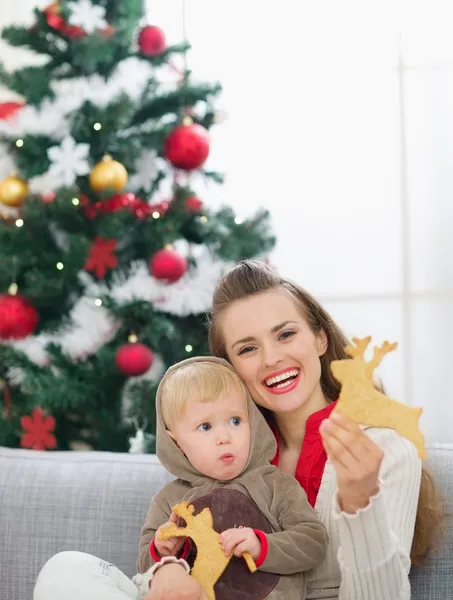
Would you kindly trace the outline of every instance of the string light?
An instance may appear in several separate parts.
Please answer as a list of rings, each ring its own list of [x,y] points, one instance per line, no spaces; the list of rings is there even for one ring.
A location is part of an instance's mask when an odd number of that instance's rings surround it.
[[[99,131],[102,129],[102,125],[98,122],[94,124],[93,127],[94,130]]]
[[[101,299],[99,298],[97,298],[94,302],[96,306],[100,307],[103,304]]]
[[[56,268],[61,271],[62,269],[63,271],[64,266],[65,265],[61,262],[59,262],[56,264]]]
[[[138,339],[135,333],[131,333],[128,338],[129,343],[136,343]]]
[[[13,296],[15,296],[16,295],[18,291],[18,287],[17,283],[13,283],[9,286],[8,291],[8,293]]]
[[[16,146],[19,148],[23,147],[24,143],[25,142],[21,139],[18,139],[16,142]]]
[[[193,349],[192,345],[189,344],[185,346],[186,353],[187,352],[189,353],[192,352]]]
[[[156,211],[155,210],[152,214],[152,216],[155,220],[156,219],[160,218],[160,213]]]
[[[24,225],[24,221],[22,219],[18,219],[15,221],[15,225],[18,227],[22,227]]]
[[[242,224],[243,223],[243,219],[239,217],[235,217],[234,222],[238,225]]]
[[[80,202],[81,201],[77,198],[73,198],[72,200],[72,204],[75,206],[78,206]]]
[[[208,219],[207,217],[203,215],[203,216],[200,217],[200,221],[203,223],[205,223],[209,220]]]

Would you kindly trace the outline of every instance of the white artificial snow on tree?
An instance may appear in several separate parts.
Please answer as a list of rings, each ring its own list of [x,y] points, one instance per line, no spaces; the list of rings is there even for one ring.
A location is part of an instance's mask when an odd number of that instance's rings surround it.
[[[133,101],[137,101],[147,86],[154,68],[147,62],[134,57],[129,57],[119,63],[108,80],[96,74],[83,78],[66,79],[52,83],[52,90],[55,95],[54,100],[46,99],[38,107],[26,105],[9,119],[4,121],[0,121],[0,133],[9,136],[22,137],[26,135],[45,135],[59,141],[69,134],[70,126],[70,115],[81,107],[84,102],[88,101],[101,108],[105,108],[121,94],[126,94]]]
[[[4,144],[0,144],[0,180],[2,180],[9,176],[14,169],[15,169],[15,165],[13,160],[11,156],[7,152],[7,150]]]
[[[49,170],[49,175],[55,177],[56,186],[70,186],[74,184],[77,176],[82,175],[87,175],[90,171],[90,166],[88,161],[90,145],[85,143],[77,144],[71,136],[66,136],[59,146],[54,146],[48,149],[47,154],[52,164]]]
[[[157,280],[150,276],[148,264],[138,261],[134,264],[130,275],[127,279],[117,276],[113,281],[109,293],[117,302],[129,302],[135,299],[150,301],[158,310],[182,317],[205,312],[209,310],[211,306],[212,296],[216,283],[224,273],[231,269],[234,265],[213,257],[206,250],[201,257],[197,259],[197,267],[189,269],[187,273],[176,283],[168,284]]]
[[[98,30],[104,29],[109,25],[105,18],[106,16],[106,9],[101,6],[92,4],[91,0],[79,0],[76,2],[71,2],[67,4],[71,14],[70,15],[68,21],[70,25],[82,27],[85,32],[89,34],[92,34]]]
[[[29,105],[25,106],[9,119],[5,121],[0,121],[0,133],[9,136],[18,137],[26,135],[37,135],[41,134],[60,139],[66,133],[68,128],[63,126],[63,122],[62,108],[58,106],[58,102],[45,99],[39,107]]]
[[[102,307],[97,306],[95,302],[96,298],[90,298],[83,296],[73,307],[69,315],[73,327],[63,328],[61,332],[53,334],[46,334],[32,335],[22,339],[5,342],[26,354],[34,363],[42,366],[47,364],[49,360],[45,347],[50,343],[60,344],[64,353],[75,360],[80,360],[98,351],[100,347],[109,342],[116,334],[119,324],[114,322],[109,312]]]

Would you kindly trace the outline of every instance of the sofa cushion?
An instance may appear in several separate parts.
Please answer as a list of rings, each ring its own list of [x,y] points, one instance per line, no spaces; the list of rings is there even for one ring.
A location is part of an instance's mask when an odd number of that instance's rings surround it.
[[[63,550],[78,550],[93,554],[115,564],[130,577],[136,573],[135,565],[141,528],[152,497],[170,478],[154,455],[80,452],[42,452],[2,449],[0,451],[0,565],[1,597],[10,600],[30,600],[38,572],[52,555]]]
[[[446,503],[447,517],[444,524],[442,536],[435,551],[431,554],[425,566],[420,568],[412,568],[411,573],[411,600],[442,600],[453,597],[453,555],[451,551],[453,547],[453,522],[451,516],[453,512],[453,445],[439,444],[430,446],[428,453],[427,465],[432,473],[441,494]]]
[[[171,477],[162,467],[154,455],[144,455],[92,452],[41,452],[0,448],[0,579],[2,586],[0,597],[9,600],[31,600],[35,580],[42,566],[55,553],[66,550],[78,550],[92,554],[114,564],[130,577],[134,575],[139,536],[152,497]],[[446,520],[444,536],[437,552],[431,556],[426,567],[411,571],[412,600],[443,600],[451,596],[453,588],[453,558],[449,558],[449,551],[453,546],[453,528],[451,520]],[[447,510],[453,513],[453,446],[434,446],[429,449],[429,462],[441,492],[448,503]]]

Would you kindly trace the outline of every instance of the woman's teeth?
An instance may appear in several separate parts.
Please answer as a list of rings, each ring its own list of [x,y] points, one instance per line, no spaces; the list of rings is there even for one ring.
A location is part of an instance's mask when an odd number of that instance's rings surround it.
[[[282,374],[277,376],[271,377],[265,380],[265,384],[269,387],[273,387],[282,388],[287,387],[294,379],[299,373],[299,369],[292,369]]]

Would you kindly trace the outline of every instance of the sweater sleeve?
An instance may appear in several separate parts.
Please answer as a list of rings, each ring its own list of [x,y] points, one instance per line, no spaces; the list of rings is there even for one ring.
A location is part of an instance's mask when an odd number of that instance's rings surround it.
[[[141,533],[138,552],[137,567],[139,573],[145,573],[156,561],[157,556],[151,551],[156,531],[161,525],[167,521],[172,511],[164,510],[158,503],[155,498],[153,498],[148,511]]]
[[[282,531],[269,534],[260,532],[259,536],[262,543],[265,542],[267,553],[257,569],[264,571],[285,575],[302,572],[310,569],[322,562],[326,555],[328,540],[327,530],[317,517],[313,508],[309,505],[305,491],[293,477],[277,471],[274,480],[274,501],[273,512],[276,516]]]
[[[336,493],[333,510],[338,529],[340,543],[338,558],[341,574],[341,581],[338,600],[410,600],[410,585],[408,577],[411,563],[410,554],[414,531],[421,477],[421,463],[414,445],[392,430],[385,429],[368,429],[367,434],[384,450],[384,459],[381,467],[379,492],[373,497],[365,508],[352,515],[342,512],[339,507]]]
[[[168,521],[172,511],[172,506],[180,501],[181,491],[176,482],[170,482],[165,486],[153,497],[146,516],[145,521],[142,527],[139,544],[137,562],[137,569],[139,573],[144,573],[153,565],[160,560],[154,546],[154,540],[157,529],[162,525]],[[186,543],[183,549],[180,557],[186,558],[188,548]]]

